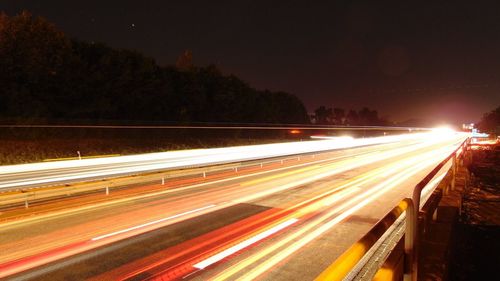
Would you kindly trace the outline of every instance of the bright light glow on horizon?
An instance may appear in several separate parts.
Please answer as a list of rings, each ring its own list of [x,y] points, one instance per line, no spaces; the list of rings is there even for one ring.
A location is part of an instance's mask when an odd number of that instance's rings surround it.
[[[432,131],[433,132],[441,134],[453,134],[457,132],[449,126],[441,126],[439,127],[433,128]]]

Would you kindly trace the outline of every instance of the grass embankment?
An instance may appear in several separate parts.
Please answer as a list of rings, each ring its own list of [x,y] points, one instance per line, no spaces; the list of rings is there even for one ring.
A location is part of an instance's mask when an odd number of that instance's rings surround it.
[[[5,165],[35,162],[40,162],[48,159],[52,159],[78,157],[77,151],[79,151],[82,157],[116,154],[123,155],[189,149],[200,148],[221,147],[269,143],[285,141],[290,141],[290,139],[185,139],[181,140],[177,139],[150,139],[146,137],[143,139],[125,139],[121,138],[107,139],[66,139],[44,140],[2,140],[0,147],[0,165]]]
[[[119,154],[123,155],[188,149],[222,147],[271,143],[293,141],[310,140],[310,135],[320,135],[361,137],[380,136],[387,134],[397,134],[402,132],[394,131],[389,132],[377,131],[343,130],[327,131],[319,129],[307,130],[296,130],[280,129],[270,130],[248,129],[169,129],[135,128],[105,128],[31,127],[23,128],[15,127],[0,128],[0,165],[5,165],[38,162],[49,159],[66,158],[78,158],[78,150],[82,157]]]
[[[206,130],[177,130],[143,129],[100,129],[78,128],[13,128],[0,130],[0,165],[5,165],[38,162],[50,159],[78,157],[78,150],[82,157],[116,154],[123,155],[188,149],[220,147],[247,145],[300,140],[301,138],[308,139],[306,135],[292,135],[287,131],[268,131]]]

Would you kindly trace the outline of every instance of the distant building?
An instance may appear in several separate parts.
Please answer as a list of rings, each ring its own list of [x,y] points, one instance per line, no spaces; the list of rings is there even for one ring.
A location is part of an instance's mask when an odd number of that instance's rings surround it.
[[[463,124],[462,127],[463,130],[470,131],[474,129],[475,124],[473,123],[466,123],[468,124]]]

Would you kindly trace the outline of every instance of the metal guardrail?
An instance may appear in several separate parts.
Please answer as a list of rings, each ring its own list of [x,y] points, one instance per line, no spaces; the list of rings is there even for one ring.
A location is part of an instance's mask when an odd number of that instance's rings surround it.
[[[24,205],[27,209],[31,203],[39,202],[94,192],[104,192],[107,196],[113,190],[128,185],[140,183],[138,180],[128,184],[125,184],[119,180],[124,177],[149,176],[150,179],[145,182],[149,183],[160,182],[163,186],[167,180],[171,180],[176,177],[199,175],[205,179],[208,173],[215,173],[223,171],[232,170],[235,172],[253,166],[261,166],[276,163],[283,165],[283,161],[295,160],[299,161],[306,157],[314,158],[319,155],[328,154],[335,151],[340,148],[334,147],[329,147],[316,150],[298,152],[294,151],[283,155],[268,157],[261,159],[254,159],[250,157],[236,161],[219,163],[214,163],[211,165],[188,165],[180,167],[154,170],[124,174],[114,175],[89,179],[82,179],[60,182],[57,181],[52,183],[39,186],[28,186],[15,188],[11,188],[2,192],[0,187],[0,208]],[[365,144],[354,147],[376,144],[383,144],[392,142],[392,140],[385,140],[381,142],[373,140]],[[85,186],[75,186],[78,182],[85,183]]]
[[[406,213],[405,220],[404,249],[404,281],[417,281],[417,252],[418,222],[420,207],[420,199],[422,191],[443,167],[452,159],[451,174],[452,172],[451,189],[453,190],[455,186],[455,180],[457,161],[457,154],[462,155],[470,140],[466,139],[461,145],[442,161],[423,179],[414,187],[413,191],[412,198],[405,198],[382,219],[366,234],[353,245],[349,248],[315,279],[318,280],[328,280],[337,281],[344,280],[365,255],[372,247],[396,221],[403,213]],[[431,204],[436,206],[438,204]]]
[[[18,206],[24,205],[25,208],[29,208],[30,204],[45,201],[90,193],[95,193],[104,192],[105,195],[109,195],[112,190],[121,188],[126,185],[145,184],[159,184],[164,185],[169,181],[179,178],[194,176],[199,176],[201,179],[206,178],[209,173],[211,174],[229,171],[233,171],[237,173],[241,170],[253,167],[262,167],[278,163],[283,166],[284,162],[295,161],[299,162],[305,158],[313,160],[316,158],[321,162],[327,160],[322,160],[316,155],[327,155],[332,152],[324,152],[322,153],[313,153],[298,155],[293,157],[289,156],[272,158],[272,159],[257,161],[247,161],[228,164],[215,165],[201,168],[196,168],[181,170],[166,171],[162,173],[156,172],[144,175],[147,179],[142,179],[138,178],[134,181],[128,180],[128,184],[120,181],[121,177],[106,179],[101,179],[85,182],[86,185],[77,184],[75,185],[69,183],[65,184],[35,188],[25,188],[8,193],[0,194],[0,208]],[[123,178],[131,178],[129,176]]]

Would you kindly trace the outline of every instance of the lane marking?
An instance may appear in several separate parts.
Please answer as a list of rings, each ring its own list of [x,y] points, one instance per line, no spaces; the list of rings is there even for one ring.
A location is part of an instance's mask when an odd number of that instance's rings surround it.
[[[241,250],[279,231],[297,222],[298,220],[296,217],[279,224],[274,227],[267,230],[255,236],[240,243],[217,254],[192,266],[198,269],[203,269]]]
[[[211,205],[210,205],[199,208],[185,212],[171,216],[157,220],[146,223],[132,227],[118,231],[107,234],[92,238],[91,240],[94,241],[100,240],[109,237],[113,236],[127,232],[155,224],[169,220],[200,211],[210,208],[214,207],[217,205],[213,204]]]

